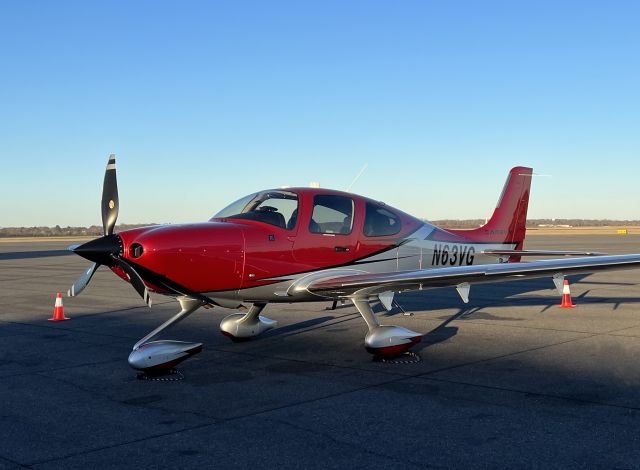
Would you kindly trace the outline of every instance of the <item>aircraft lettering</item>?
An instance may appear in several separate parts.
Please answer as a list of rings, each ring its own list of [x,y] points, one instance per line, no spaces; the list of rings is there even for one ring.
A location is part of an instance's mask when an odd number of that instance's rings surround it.
[[[453,266],[472,265],[475,258],[475,249],[473,246],[441,244],[436,244],[433,250],[432,265],[437,266]]]

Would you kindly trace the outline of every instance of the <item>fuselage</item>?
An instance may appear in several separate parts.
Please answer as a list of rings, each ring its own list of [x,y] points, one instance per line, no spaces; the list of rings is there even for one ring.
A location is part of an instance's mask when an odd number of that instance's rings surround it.
[[[379,202],[349,193],[315,188],[292,188],[294,189],[264,191],[244,198],[224,209],[207,222],[195,224],[153,226],[119,233],[122,243],[122,256],[128,260],[162,275],[196,292],[203,293],[222,304],[230,302],[285,302],[326,300],[305,290],[305,283],[317,278],[349,274],[403,271],[448,266],[462,266],[495,262],[496,258],[481,254],[485,249],[513,249],[516,244],[473,241],[462,232],[447,231]],[[116,268],[111,268],[126,281],[128,277]],[[166,293],[156,286],[148,285],[150,289],[160,293]]]

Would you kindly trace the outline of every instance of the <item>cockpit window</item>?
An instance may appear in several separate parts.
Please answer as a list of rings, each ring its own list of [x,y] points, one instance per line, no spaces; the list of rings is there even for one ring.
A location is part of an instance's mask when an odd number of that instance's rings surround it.
[[[296,227],[298,208],[298,198],[296,193],[285,191],[265,191],[247,196],[233,203],[215,215],[213,218],[226,218],[255,220],[276,226],[284,229],[291,230]]]

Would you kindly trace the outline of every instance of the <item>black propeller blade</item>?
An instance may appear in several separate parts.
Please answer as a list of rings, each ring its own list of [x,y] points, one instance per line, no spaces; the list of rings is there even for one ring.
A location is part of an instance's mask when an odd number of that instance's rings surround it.
[[[131,261],[127,260],[126,262],[130,265],[130,267],[142,275],[148,282],[169,292],[177,296],[183,296],[200,300],[206,305],[213,306],[219,305],[210,298],[200,293],[193,291],[182,285],[162,275]]]
[[[116,171],[116,162],[115,155],[111,154],[109,158],[104,177],[102,198],[101,205],[104,236],[112,235],[116,224],[119,210],[119,204]]]
[[[114,260],[115,264],[125,271],[129,277],[131,283],[134,288],[142,298],[146,304],[150,307],[152,306],[152,301],[149,295],[148,289],[145,285],[143,280],[136,270],[131,266],[128,262],[116,255],[112,255],[112,259]]]

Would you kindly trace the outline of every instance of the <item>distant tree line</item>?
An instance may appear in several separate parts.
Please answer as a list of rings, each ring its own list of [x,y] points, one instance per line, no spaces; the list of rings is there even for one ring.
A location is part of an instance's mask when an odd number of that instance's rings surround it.
[[[31,227],[8,227],[0,228],[0,238],[19,237],[68,237],[85,236],[95,237],[103,235],[103,230],[102,226],[94,225],[87,227],[70,227],[72,226],[62,227],[58,225],[52,227],[43,226]],[[119,224],[115,230],[119,231],[146,226],[155,225],[157,224]]]
[[[529,219],[527,222],[527,228],[535,228],[541,226],[560,226],[583,227],[622,226],[640,226],[640,220],[624,220],[602,219]],[[446,228],[453,228],[468,229],[477,228],[487,222],[483,219],[470,219],[466,220],[444,219],[442,220],[429,221],[438,226]]]

